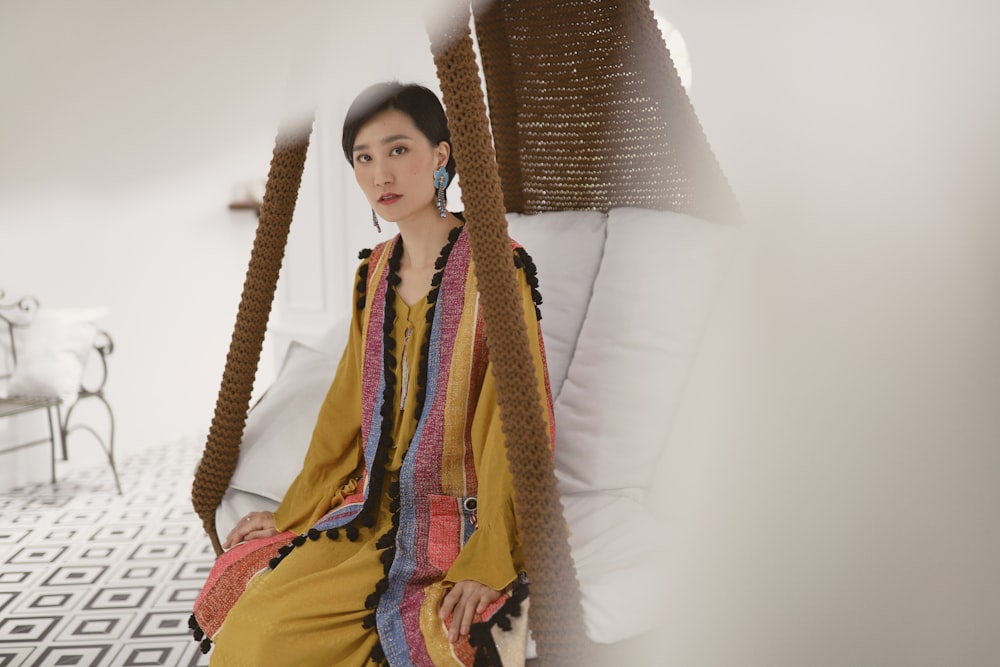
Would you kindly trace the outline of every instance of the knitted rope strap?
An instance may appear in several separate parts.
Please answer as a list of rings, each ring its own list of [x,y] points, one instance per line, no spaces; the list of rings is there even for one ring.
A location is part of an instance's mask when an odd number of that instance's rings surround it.
[[[491,130],[498,157],[506,210],[527,213],[562,210],[606,210],[624,206],[677,211],[720,222],[739,220],[737,201],[714,155],[676,71],[648,0],[474,0],[476,31],[488,97]]]
[[[541,400],[535,382],[536,377],[508,237],[498,169],[490,137],[488,122],[469,26],[469,5],[463,5],[447,18],[442,31],[431,31],[432,50],[448,116],[457,167],[461,177],[465,215],[475,263],[484,321],[497,388],[499,408],[513,480],[515,505],[532,592],[530,625],[541,659],[562,664],[579,664],[590,643],[585,634],[578,582],[567,539]]]
[[[257,230],[213,418],[203,454],[195,475],[192,491],[194,509],[201,518],[217,555],[223,553],[215,522],[215,513],[228,487],[238,459],[241,440],[246,421],[254,380],[300,184],[309,140],[310,126],[283,127],[278,133],[269,172]]]

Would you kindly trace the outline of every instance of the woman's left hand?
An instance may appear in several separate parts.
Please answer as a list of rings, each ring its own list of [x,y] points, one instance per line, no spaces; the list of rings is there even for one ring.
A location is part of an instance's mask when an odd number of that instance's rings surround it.
[[[452,619],[448,632],[449,641],[453,643],[457,641],[459,637],[468,635],[475,615],[483,613],[487,607],[498,599],[501,593],[492,589],[485,585],[473,580],[464,580],[455,584],[443,599],[439,613],[442,622],[446,623],[450,615]]]

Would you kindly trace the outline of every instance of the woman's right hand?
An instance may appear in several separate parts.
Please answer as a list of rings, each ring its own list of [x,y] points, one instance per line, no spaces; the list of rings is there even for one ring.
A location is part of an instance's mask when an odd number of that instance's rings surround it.
[[[227,550],[246,540],[270,537],[278,534],[272,512],[262,511],[264,512],[251,512],[238,522],[228,535],[222,545]]]

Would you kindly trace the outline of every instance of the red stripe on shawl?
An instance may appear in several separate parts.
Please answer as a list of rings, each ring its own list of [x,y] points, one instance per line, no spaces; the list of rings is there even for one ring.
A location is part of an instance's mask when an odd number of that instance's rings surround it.
[[[245,590],[250,580],[260,572],[269,566],[270,560],[277,556],[280,547],[290,543],[296,534],[290,530],[270,538],[257,539],[242,543],[221,555],[214,564],[208,578],[194,604],[194,614],[199,626],[208,638],[212,638],[216,635],[230,610]]]
[[[454,536],[459,535],[462,527],[461,500],[450,496],[434,495],[429,498],[430,534],[427,551],[429,563],[442,571],[446,571],[458,556],[460,546]]]
[[[388,261],[393,246],[398,240],[398,236],[391,241],[380,244],[374,249],[370,258],[368,278],[368,319],[363,324],[363,330],[366,334],[362,373],[362,446],[366,448],[374,420],[380,418],[375,407],[382,395],[377,390],[383,376],[383,344],[382,335],[386,294],[388,282],[383,275],[389,270]],[[376,323],[377,336],[368,334],[371,321]],[[363,488],[367,486],[367,473]]]

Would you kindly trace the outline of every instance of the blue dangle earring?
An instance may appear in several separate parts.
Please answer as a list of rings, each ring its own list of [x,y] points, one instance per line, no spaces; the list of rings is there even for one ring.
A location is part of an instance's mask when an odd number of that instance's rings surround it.
[[[447,213],[445,206],[445,191],[449,181],[449,177],[445,166],[441,166],[434,172],[433,176],[436,190],[437,206],[441,218],[445,218]]]

